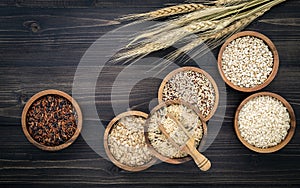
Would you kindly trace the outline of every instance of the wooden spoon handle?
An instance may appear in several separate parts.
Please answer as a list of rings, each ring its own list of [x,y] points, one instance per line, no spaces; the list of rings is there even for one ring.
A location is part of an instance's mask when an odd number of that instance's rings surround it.
[[[186,147],[187,153],[189,153],[189,154],[193,159],[196,164],[200,169],[200,170],[205,171],[209,170],[211,166],[211,163],[208,158],[207,158],[197,150],[194,146],[193,144],[192,146],[192,142],[187,142]]]
[[[195,148],[195,140],[186,129],[172,114],[169,113],[165,116],[171,118],[185,133],[189,138],[189,139],[186,143],[186,145],[182,149],[192,157],[196,164],[200,169],[200,170],[205,171],[209,170],[211,166],[211,162],[202,154]],[[160,130],[162,131],[164,135],[166,135],[169,140],[173,142],[173,145],[177,145],[170,136],[164,129],[163,125],[159,125]]]

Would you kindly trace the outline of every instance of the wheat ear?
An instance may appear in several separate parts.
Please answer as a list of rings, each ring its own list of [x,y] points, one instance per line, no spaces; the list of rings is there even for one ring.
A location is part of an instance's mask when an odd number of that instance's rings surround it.
[[[177,28],[183,27],[183,26],[192,24],[196,26],[195,22],[208,21],[209,21],[208,18],[213,15],[217,14],[221,14],[225,12],[230,12],[242,7],[246,5],[238,5],[240,6],[224,7],[212,7],[205,9],[195,11],[184,15],[179,18],[171,20],[166,22],[160,23],[155,27],[154,28],[143,33],[139,35],[133,39],[131,41],[126,47],[128,47],[133,44],[137,41],[142,40],[146,40],[147,38],[151,38],[162,33],[169,32]],[[143,41],[144,44],[147,41]],[[203,19],[206,18],[208,19]]]
[[[188,4],[182,4],[168,7],[149,12],[148,13],[134,14],[122,17],[120,20],[133,20],[138,19],[151,20],[166,17],[187,13],[202,9],[206,8],[206,6],[202,4],[195,3],[192,3]]]
[[[175,43],[184,39],[188,39],[189,43],[167,56],[167,60],[173,60],[183,53],[187,53],[199,45],[205,42],[210,48],[214,48],[220,44],[232,34],[243,29],[255,19],[263,14],[272,7],[287,0],[232,0],[233,5],[228,6],[222,5],[207,6],[207,8],[202,9],[187,13],[183,15],[166,21],[159,24],[155,24],[149,32],[149,30],[136,37],[133,41],[134,42],[138,39],[138,43],[131,46],[124,52],[122,52],[116,55],[117,60],[132,59],[136,57],[140,58],[148,54],[171,46]],[[200,35],[197,39],[191,40],[190,35],[196,33]],[[229,0],[217,0],[216,2],[228,4]]]
[[[186,25],[197,25],[193,22],[210,21],[210,18],[219,19],[238,12],[240,10],[241,10],[255,6],[260,3],[250,4],[252,3],[243,3],[241,4],[228,7],[219,7],[211,6],[211,7],[195,11],[184,15],[179,18],[171,20],[167,22],[164,22],[155,27],[149,31],[149,30],[139,35],[133,39],[131,41],[127,46],[128,47],[136,42],[136,41],[154,37],[156,35],[158,35],[167,31],[169,32],[179,27],[182,27]],[[268,0],[263,0],[262,2]],[[147,41],[142,41],[145,42]]]

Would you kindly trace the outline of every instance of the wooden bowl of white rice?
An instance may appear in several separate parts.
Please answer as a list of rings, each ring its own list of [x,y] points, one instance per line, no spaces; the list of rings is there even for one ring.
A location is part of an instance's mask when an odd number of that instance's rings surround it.
[[[288,144],[292,137],[295,131],[296,123],[295,115],[293,110],[290,104],[282,97],[274,93],[268,92],[261,92],[252,95],[245,99],[239,106],[236,112],[235,117],[234,125],[235,131],[240,141],[248,148],[256,152],[263,153],[269,153],[277,151],[281,149]]]
[[[204,121],[199,109],[188,103],[184,101],[180,100],[170,100],[159,104],[153,108],[148,117],[145,124],[145,136],[146,142],[152,154],[156,157],[162,161],[173,164],[180,164],[188,161],[192,159],[188,154],[178,148],[174,147],[171,143],[166,137],[159,129],[159,124],[163,125],[174,141],[182,144],[177,144],[183,146],[189,140],[185,134],[181,134],[182,130],[176,125],[175,121],[167,116],[168,113],[172,114],[188,131],[190,135],[195,139],[195,148],[201,149],[205,142],[205,138],[207,134],[207,129],[206,122]]]

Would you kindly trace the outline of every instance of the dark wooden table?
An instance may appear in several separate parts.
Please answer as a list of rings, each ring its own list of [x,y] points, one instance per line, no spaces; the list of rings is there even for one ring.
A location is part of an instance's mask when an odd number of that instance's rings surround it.
[[[140,187],[149,186],[154,187],[171,185],[192,186],[196,185],[209,186],[217,185],[222,186],[270,187],[299,186],[300,182],[300,136],[298,127],[290,143],[280,151],[270,154],[259,154],[251,151],[242,145],[236,137],[233,126],[233,118],[235,110],[240,102],[250,94],[236,91],[227,86],[222,88],[226,93],[227,100],[221,129],[215,140],[204,153],[212,161],[213,167],[207,172],[202,172],[197,169],[192,161],[179,165],[160,163],[144,171],[136,173],[131,173],[121,170],[98,154],[84,137],[80,136],[73,145],[59,152],[46,152],[38,149],[28,142],[23,133],[21,127],[20,119],[23,106],[30,97],[39,91],[47,89],[58,89],[66,92],[71,95],[75,73],[78,65],[85,53],[94,42],[108,33],[122,26],[114,19],[122,15],[148,11],[163,7],[167,4],[179,3],[181,0],[152,0],[134,1],[126,0],[100,1],[96,0],[26,1],[21,0],[13,1],[0,1],[0,187],[7,187],[11,185],[18,187],[28,186],[35,187],[45,186],[50,187],[59,185],[69,187],[106,186],[119,187],[127,185]],[[277,47],[280,58],[280,66],[278,74],[272,83],[262,91],[277,92],[290,102],[295,112],[298,126],[300,122],[300,65],[299,61],[300,47],[300,1],[294,0],[290,0],[275,7],[248,26],[246,30],[253,30],[261,32],[269,37]],[[111,94],[113,82],[122,68],[128,66],[110,66],[106,65],[102,71],[95,87],[95,103],[101,122],[86,118],[87,123],[105,127],[113,116],[112,103],[125,101],[112,101]],[[146,79],[138,83],[131,95],[130,99],[131,106],[143,106],[156,95],[155,91],[160,83],[159,79],[150,80]],[[82,95],[79,101],[88,101],[93,99],[93,92],[89,95]],[[212,52],[216,57],[219,48]],[[90,87],[87,79],[86,88]]]

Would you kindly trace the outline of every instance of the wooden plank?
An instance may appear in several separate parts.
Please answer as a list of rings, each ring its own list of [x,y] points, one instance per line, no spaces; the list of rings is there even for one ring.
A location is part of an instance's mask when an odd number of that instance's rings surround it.
[[[122,0],[123,1],[115,0],[108,1],[96,0],[25,0],[27,1],[20,0],[14,1],[16,0],[5,0],[0,3],[0,6],[6,6],[25,7],[29,7],[50,8],[79,8],[98,7],[102,8],[129,7],[138,7],[136,8],[145,7],[161,6],[165,4],[171,4],[182,3],[182,1],[176,0],[168,0],[154,1],[146,0],[142,1]]]
[[[233,119],[235,111],[239,103],[250,94],[238,92],[226,86],[219,89],[227,95],[227,101],[222,102],[220,108],[226,109],[224,122],[220,131],[213,143],[204,153],[212,162],[212,168],[207,172],[200,172],[192,161],[181,165],[173,165],[162,163],[155,165],[149,169],[138,173],[131,173],[122,171],[91,149],[84,137],[80,136],[73,145],[59,152],[51,153],[39,150],[27,141],[21,129],[20,118],[23,107],[27,100],[38,91],[52,88],[61,90],[71,94],[74,75],[81,58],[91,44],[106,33],[121,26],[115,19],[125,14],[149,11],[170,4],[183,2],[178,0],[148,1],[115,0],[111,1],[72,0],[52,1],[33,0],[27,1],[8,1],[0,1],[0,175],[0,183],[1,187],[13,186],[18,187],[26,185],[32,187],[51,187],[55,186],[86,187],[110,186],[115,187],[130,186],[143,187],[157,187],[174,185],[191,186],[268,187],[296,186],[300,184],[300,135],[297,131],[290,143],[280,151],[270,154],[258,154],[247,149],[239,142],[234,132]],[[246,30],[253,30],[261,32],[269,37],[277,47],[280,59],[280,66],[278,74],[273,81],[264,91],[271,91],[280,94],[290,102],[295,112],[298,126],[300,122],[300,72],[299,55],[300,49],[299,14],[300,2],[296,0],[290,0],[275,7],[248,26]],[[112,105],[111,92],[116,77],[126,65],[111,66],[107,65],[102,71],[96,85],[96,104],[102,124],[106,125],[114,115]],[[160,80],[149,78],[138,83],[131,92],[129,101],[131,106],[139,109],[148,110],[149,101],[155,97]],[[85,93],[79,96],[84,104],[89,102],[94,95],[93,93]],[[83,87],[89,87],[90,81],[85,79],[90,72],[86,71],[86,75],[81,75]],[[101,126],[100,122],[93,119],[88,119],[88,123]],[[129,86],[128,81],[123,80],[123,89]],[[128,100],[118,100],[118,104],[126,104]],[[117,95],[124,98],[122,88]],[[97,71],[100,67],[96,67],[88,70]],[[213,126],[215,122],[210,122],[209,126]],[[214,56],[219,52],[215,49]]]

